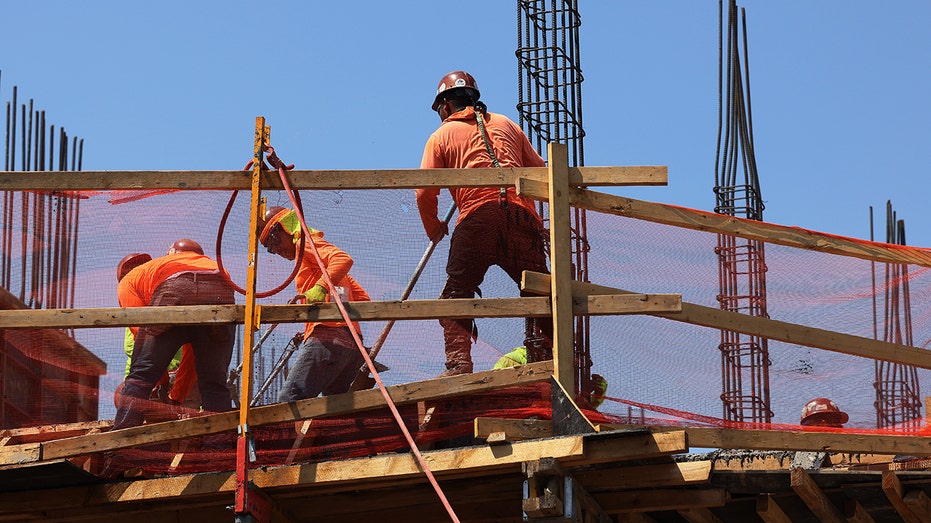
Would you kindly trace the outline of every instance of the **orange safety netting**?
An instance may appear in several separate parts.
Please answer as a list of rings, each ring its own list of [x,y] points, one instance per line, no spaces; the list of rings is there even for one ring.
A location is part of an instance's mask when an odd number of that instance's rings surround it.
[[[699,423],[722,426],[720,331],[642,314],[590,318],[592,370],[608,379],[608,400],[598,409],[612,422],[645,420],[663,424]],[[4,351],[4,428],[114,417],[113,393],[124,377],[123,328],[75,328],[76,349],[64,335],[10,330],[0,333]],[[91,194],[81,202],[75,263],[75,308],[116,307],[116,263],[129,252],[144,252],[160,257],[177,238],[191,238],[203,244],[208,256],[215,256],[219,221],[231,194],[226,191],[178,191],[151,195],[118,191]],[[637,292],[682,294],[683,301],[717,309],[718,281],[717,235],[595,212],[587,212],[589,280],[594,283]],[[886,294],[884,263],[767,243],[765,247],[767,312],[772,319],[869,338],[883,338]],[[306,222],[355,259],[351,273],[375,300],[397,300],[428,244],[416,207],[412,190],[301,191]],[[874,360],[769,340],[769,376],[774,428],[797,425],[802,406],[813,397],[830,397],[849,415],[848,430],[874,430],[877,423]],[[436,320],[396,321],[376,360],[391,368],[381,376],[387,386],[433,378],[444,369],[443,334]],[[524,341],[524,319],[479,319],[473,354],[476,370],[489,370],[499,357]],[[909,290],[910,334],[916,347],[926,347],[931,340],[931,280],[926,267],[905,266]],[[222,262],[236,283],[244,286],[247,262],[248,198],[239,197],[222,236]],[[270,334],[254,358],[254,383],[258,386],[271,373],[291,338],[304,327],[300,324],[281,324]],[[409,300],[438,298],[445,281],[447,238],[436,248]],[[257,270],[259,291],[276,287],[291,272],[291,262],[260,251]],[[499,269],[491,268],[481,289],[485,298],[518,296],[517,286]],[[16,240],[7,248],[14,278],[30,260]],[[370,346],[384,327],[384,321],[362,322],[363,340]],[[341,435],[343,424],[376,423],[365,414],[332,421]],[[284,303],[294,295],[293,284],[277,295],[259,300],[260,304]],[[16,236],[31,233],[19,220],[4,220],[2,227]],[[279,375],[257,404],[273,404],[283,376]],[[265,192],[269,205],[291,206],[284,192]],[[378,447],[376,435],[357,445],[367,453]],[[927,370],[918,370],[919,382],[927,390]],[[257,447],[261,448],[262,434],[277,430],[271,427],[257,432]],[[441,211],[450,205],[445,190],[440,201]],[[15,299],[20,286],[15,281],[9,290]],[[264,324],[256,339],[271,326]],[[329,422],[314,420],[322,428]],[[390,418],[383,429],[390,432]]]

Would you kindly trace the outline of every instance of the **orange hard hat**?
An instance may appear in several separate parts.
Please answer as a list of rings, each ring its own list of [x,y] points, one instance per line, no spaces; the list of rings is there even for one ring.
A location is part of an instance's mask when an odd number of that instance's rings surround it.
[[[827,398],[820,397],[813,399],[806,403],[802,410],[800,424],[806,426],[818,426],[839,427],[848,421],[849,417],[847,414],[839,409],[835,402]]]
[[[439,82],[435,99],[432,106],[432,111],[437,111],[438,107],[442,104],[446,93],[451,90],[462,91],[462,94],[469,96],[475,101],[480,100],[480,93],[475,80],[470,74],[464,71],[458,70],[446,74]]]
[[[143,253],[132,253],[127,255],[118,263],[117,274],[118,281],[121,281],[126,274],[134,268],[153,259],[149,254]]]
[[[280,206],[272,206],[267,208],[264,213],[257,222],[257,234],[258,232],[260,242],[264,243],[272,229],[273,229],[290,210]]]
[[[179,252],[194,252],[201,255],[204,255],[204,251],[200,244],[193,240],[185,238],[183,238],[174,242],[171,247],[174,251]]]

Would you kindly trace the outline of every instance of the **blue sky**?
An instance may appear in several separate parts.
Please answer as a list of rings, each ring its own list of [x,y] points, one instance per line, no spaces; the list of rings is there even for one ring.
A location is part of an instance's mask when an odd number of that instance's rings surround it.
[[[475,75],[489,109],[517,118],[516,2],[475,0],[461,13],[450,3],[421,0],[400,2],[168,1],[154,2],[2,1],[5,24],[0,39],[0,101],[10,101],[12,86],[18,85],[20,102],[33,98],[50,122],[85,140],[84,170],[237,169],[250,159],[255,116],[265,115],[281,157],[303,169],[410,168],[418,165],[424,141],[439,121],[429,108],[437,80],[450,69],[466,69]],[[926,203],[931,171],[931,3],[926,0],[876,1],[746,0],[738,4],[747,10],[755,144],[767,221],[868,239],[870,205],[877,214],[877,237],[883,240],[885,203],[889,199],[906,225],[909,244],[931,247],[931,211]],[[713,0],[643,1],[580,1],[583,117],[586,165],[668,165],[668,187],[613,189],[617,195],[712,210],[717,119],[718,2]]]

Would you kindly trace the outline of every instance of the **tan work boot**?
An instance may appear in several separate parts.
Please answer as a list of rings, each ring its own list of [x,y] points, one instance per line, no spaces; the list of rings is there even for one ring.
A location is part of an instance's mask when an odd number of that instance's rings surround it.
[[[473,365],[470,363],[455,363],[452,367],[448,367],[445,371],[441,373],[438,377],[447,377],[465,374],[471,374],[473,371]]]

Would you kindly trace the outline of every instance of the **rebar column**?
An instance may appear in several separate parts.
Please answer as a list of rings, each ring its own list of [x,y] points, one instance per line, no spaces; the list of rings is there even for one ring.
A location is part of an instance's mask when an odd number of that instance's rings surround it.
[[[719,2],[719,125],[715,172],[716,213],[762,221],[763,206],[753,146],[745,13],[742,9],[744,66],[741,65],[736,1],[730,0],[728,4],[727,30],[725,35],[723,23],[723,2]],[[770,422],[772,417],[770,408],[768,339],[722,329],[719,347],[721,355],[723,416],[726,420],[745,422]],[[760,317],[768,317],[766,298],[766,268],[764,243],[719,233],[716,252],[719,262],[719,306],[724,310]]]
[[[580,64],[579,29],[581,23],[577,0],[518,0],[518,46],[516,52],[518,67],[518,111],[520,124],[537,151],[544,156],[548,142],[567,144],[570,166],[584,166],[581,88],[583,79]],[[576,394],[589,388],[591,379],[590,326],[588,317],[580,316],[575,318],[574,347],[576,366]],[[571,249],[573,264],[574,278],[580,281],[588,281],[588,246],[585,209],[572,209]],[[546,205],[541,202],[539,208],[545,224],[549,223]]]

